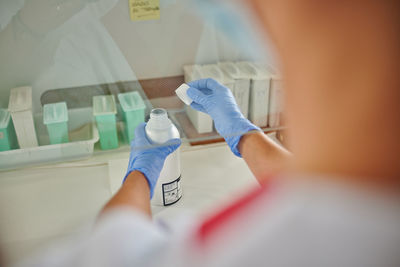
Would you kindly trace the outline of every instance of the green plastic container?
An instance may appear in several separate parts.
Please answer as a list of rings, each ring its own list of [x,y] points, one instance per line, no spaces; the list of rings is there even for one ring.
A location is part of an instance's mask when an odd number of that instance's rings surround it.
[[[130,92],[118,94],[118,98],[122,109],[123,117],[125,124],[125,130],[129,141],[131,141],[134,137],[135,130],[137,126],[145,120],[145,111],[146,107],[144,102],[139,93],[135,91],[136,92]]]
[[[18,143],[17,138],[12,120],[11,120],[9,111],[5,109],[0,109],[0,151],[6,151],[19,148],[18,147]]]
[[[117,114],[115,99],[113,95],[103,95],[99,96],[93,96],[93,114],[95,117],[100,138],[100,146],[102,150],[105,150],[118,148],[118,139],[116,123],[116,112]]]
[[[66,102],[58,102],[60,103],[45,104],[43,108],[43,122],[47,127],[48,132],[49,136],[50,144],[56,144],[67,143],[69,142],[68,131],[68,111],[67,107]]]

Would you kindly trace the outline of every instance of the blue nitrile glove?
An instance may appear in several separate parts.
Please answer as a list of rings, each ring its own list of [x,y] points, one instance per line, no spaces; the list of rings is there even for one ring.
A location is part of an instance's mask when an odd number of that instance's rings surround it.
[[[187,94],[193,101],[190,106],[199,111],[209,114],[214,121],[215,127],[218,132],[225,140],[235,155],[241,157],[238,147],[239,141],[244,134],[250,131],[261,131],[261,129],[253,124],[243,116],[239,109],[233,96],[230,90],[213,79],[203,79],[187,83],[191,87],[187,90]]]
[[[145,129],[146,123],[141,123],[143,124],[138,125],[135,131],[135,137],[131,143],[131,150],[127,172],[123,181],[124,182],[127,177],[131,172],[135,170],[139,171],[143,173],[148,182],[150,189],[150,198],[152,198],[156,184],[165,161],[166,157],[177,149],[181,144],[181,139],[173,139],[163,144],[152,144],[147,138],[145,133]]]

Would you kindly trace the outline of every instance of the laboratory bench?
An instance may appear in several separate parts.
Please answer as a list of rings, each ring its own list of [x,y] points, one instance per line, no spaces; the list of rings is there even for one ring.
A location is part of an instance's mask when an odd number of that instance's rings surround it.
[[[89,229],[95,220],[102,207],[119,188],[126,171],[129,155],[129,150],[117,150],[109,153],[96,153],[88,159],[55,164],[49,164],[0,172],[0,245],[5,259],[14,262],[44,247],[48,246],[54,241],[74,235],[83,229]],[[152,209],[155,219],[161,219],[168,223],[181,214],[191,215],[197,215],[209,212],[214,209],[217,203],[223,203],[246,191],[246,189],[256,185],[256,181],[243,160],[233,155],[225,143],[194,146],[184,143],[181,148],[182,183],[183,195],[180,201],[171,206],[165,207],[152,205]]]

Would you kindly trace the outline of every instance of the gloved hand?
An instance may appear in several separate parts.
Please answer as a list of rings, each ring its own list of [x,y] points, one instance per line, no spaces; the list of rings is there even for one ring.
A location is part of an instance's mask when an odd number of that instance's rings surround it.
[[[131,152],[127,172],[123,181],[123,183],[130,173],[135,170],[139,171],[143,173],[148,182],[150,189],[150,199],[153,196],[155,187],[161,171],[163,167],[166,157],[177,149],[181,144],[181,139],[173,139],[163,144],[152,144],[147,138],[145,133],[145,129],[146,123],[141,123],[143,124],[138,125],[135,131],[135,137],[131,143]]]
[[[187,95],[193,100],[191,107],[199,111],[209,114],[214,121],[216,130],[225,140],[235,155],[241,157],[238,147],[239,142],[243,134],[253,130],[260,131],[262,130],[253,124],[243,116],[239,109],[233,96],[230,90],[213,79],[203,79],[187,83],[190,87],[187,91]]]

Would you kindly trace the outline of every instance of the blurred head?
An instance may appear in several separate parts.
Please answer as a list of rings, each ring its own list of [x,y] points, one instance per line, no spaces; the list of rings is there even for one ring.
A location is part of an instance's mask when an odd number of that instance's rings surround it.
[[[400,5],[400,1],[348,0],[333,1],[301,0],[288,1],[274,0],[248,0],[264,28],[266,36],[273,42],[278,53],[285,81],[286,99],[285,107],[290,146],[295,155],[293,167],[296,171],[317,172],[367,177],[386,177],[392,182],[398,180],[393,178],[400,177],[400,93]]]

